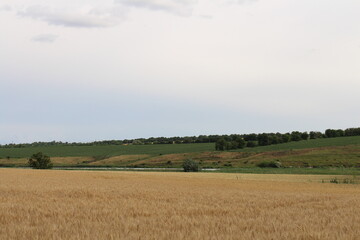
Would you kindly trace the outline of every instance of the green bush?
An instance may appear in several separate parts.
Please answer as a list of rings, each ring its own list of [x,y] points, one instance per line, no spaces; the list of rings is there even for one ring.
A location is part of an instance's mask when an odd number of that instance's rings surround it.
[[[258,167],[263,168],[281,168],[281,166],[282,166],[280,162],[276,161],[272,161],[268,162],[269,161],[264,161],[262,162],[257,164]]]
[[[45,155],[41,152],[39,152],[37,153],[32,155],[28,161],[29,166],[34,169],[50,169],[54,166],[53,165],[51,162],[50,157]]]
[[[183,162],[183,166],[184,172],[198,172],[199,170],[199,164],[195,161],[191,160],[193,159],[188,159]]]

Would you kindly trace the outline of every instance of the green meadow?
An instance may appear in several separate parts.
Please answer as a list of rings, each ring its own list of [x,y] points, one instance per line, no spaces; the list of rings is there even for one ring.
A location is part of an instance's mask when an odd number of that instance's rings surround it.
[[[260,146],[253,148],[247,148],[238,150],[238,151],[245,152],[259,152],[257,153],[272,151],[281,151],[312,148],[331,147],[343,146],[354,145],[360,145],[360,136],[354,136],[352,137],[344,137],[330,138],[326,138],[312,139],[304,141],[292,142],[281,144],[264,146]]]
[[[215,143],[209,143],[141,145],[117,145],[95,146],[57,146],[13,148],[0,148],[0,166],[7,167],[22,167],[27,166],[27,160],[33,153],[40,152],[50,156],[55,167],[109,167],[180,168],[185,159],[192,159],[198,162],[202,168],[214,168],[219,169],[223,172],[281,173],[289,173],[300,174],[304,173],[315,174],[358,174],[360,167],[360,136],[352,137],[325,138],[274,145],[228,151],[215,151]],[[280,162],[282,167],[278,169],[261,168],[257,166],[263,162]]]
[[[194,144],[168,144],[146,145],[116,145],[94,146],[58,146],[36,147],[14,148],[0,148],[0,158],[26,158],[37,152],[42,152],[51,157],[88,157],[107,156],[109,157],[123,155],[137,155],[141,154],[160,155],[168,154],[187,153],[197,152],[214,151],[215,143],[198,143]]]

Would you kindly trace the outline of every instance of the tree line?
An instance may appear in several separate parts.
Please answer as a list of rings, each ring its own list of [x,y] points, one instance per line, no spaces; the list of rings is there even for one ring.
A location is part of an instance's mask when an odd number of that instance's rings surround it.
[[[290,133],[262,133],[258,134],[252,133],[253,134],[233,135],[226,135],[221,137],[216,141],[215,148],[217,150],[223,151],[226,150],[239,149],[247,147],[265,146],[290,142],[313,139],[324,138],[330,138],[350,136],[360,136],[360,128],[349,128],[344,130],[340,129],[327,129],[324,133],[317,131],[304,132],[294,131]]]
[[[324,133],[316,131],[304,132],[295,131],[288,133],[260,133],[242,134],[220,135],[206,135],[178,137],[156,137],[132,139],[96,141],[84,143],[80,142],[63,142],[59,141],[26,143],[16,144],[10,144],[0,145],[0,148],[18,148],[33,147],[56,146],[91,146],[114,145],[136,145],[159,144],[178,144],[201,143],[215,143],[216,150],[228,150],[249,147],[263,146],[304,140],[322,138],[328,138],[348,136],[360,136],[360,128],[349,128],[344,130],[340,129],[327,129]]]

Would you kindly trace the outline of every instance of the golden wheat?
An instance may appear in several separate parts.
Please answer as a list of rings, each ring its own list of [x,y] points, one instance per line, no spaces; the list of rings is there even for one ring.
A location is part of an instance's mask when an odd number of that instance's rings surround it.
[[[341,185],[320,183],[324,176],[268,175],[201,173],[160,173],[138,172],[109,172],[0,169],[0,239],[360,239],[360,185]]]

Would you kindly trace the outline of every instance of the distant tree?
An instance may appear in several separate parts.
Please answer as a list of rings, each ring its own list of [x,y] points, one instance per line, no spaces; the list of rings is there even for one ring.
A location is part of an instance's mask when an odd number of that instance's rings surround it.
[[[301,132],[301,139],[304,140],[308,140],[309,138],[309,134],[307,132],[303,132],[302,134]]]
[[[239,147],[239,145],[237,141],[230,141],[232,142],[227,142],[225,149],[228,150],[238,149]]]
[[[360,136],[360,128],[349,128],[345,130],[344,133],[345,136]]]
[[[188,159],[183,162],[183,166],[184,172],[197,172],[199,171],[199,167],[198,163],[191,159]]]
[[[244,140],[247,141],[257,141],[258,139],[258,135],[254,133],[250,133],[252,134],[247,134],[243,135]]]
[[[297,131],[293,131],[292,133],[291,131],[291,141],[298,141],[302,140],[301,133]]]
[[[50,169],[54,166],[53,165],[51,162],[50,157],[45,155],[41,152],[39,152],[34,154],[29,158],[28,162],[29,166],[34,169]]]
[[[272,144],[278,144],[282,142],[281,140],[282,140],[278,135],[274,134],[270,134],[269,137],[269,143]]]
[[[237,148],[244,148],[246,146],[246,142],[242,137],[238,137],[236,140],[237,144]]]
[[[142,139],[136,139],[134,140],[133,140],[132,144],[135,145],[143,145],[144,143]]]
[[[258,137],[258,145],[263,146],[270,145],[270,143],[269,134],[265,133],[261,133],[263,134],[259,134]]]
[[[246,143],[246,147],[254,147],[258,146],[258,145],[257,141],[249,141]]]
[[[217,140],[215,144],[215,149],[219,151],[223,151],[226,150],[227,142],[224,138],[221,138]]]
[[[288,133],[284,133],[286,134],[282,134],[281,139],[282,137],[282,143],[285,143],[290,142],[291,138],[291,135]]]
[[[341,137],[345,136],[345,134],[344,130],[340,129],[336,130],[336,137]]]
[[[319,138],[320,135],[321,137],[322,133],[321,132],[317,132],[311,131],[309,135],[310,137],[310,139],[315,139]]]
[[[193,142],[193,138],[191,137],[185,137],[183,141],[183,143],[192,143]]]
[[[328,138],[341,137],[345,135],[345,132],[343,130],[339,129],[335,130],[336,129],[327,129],[325,132],[325,136]]]

